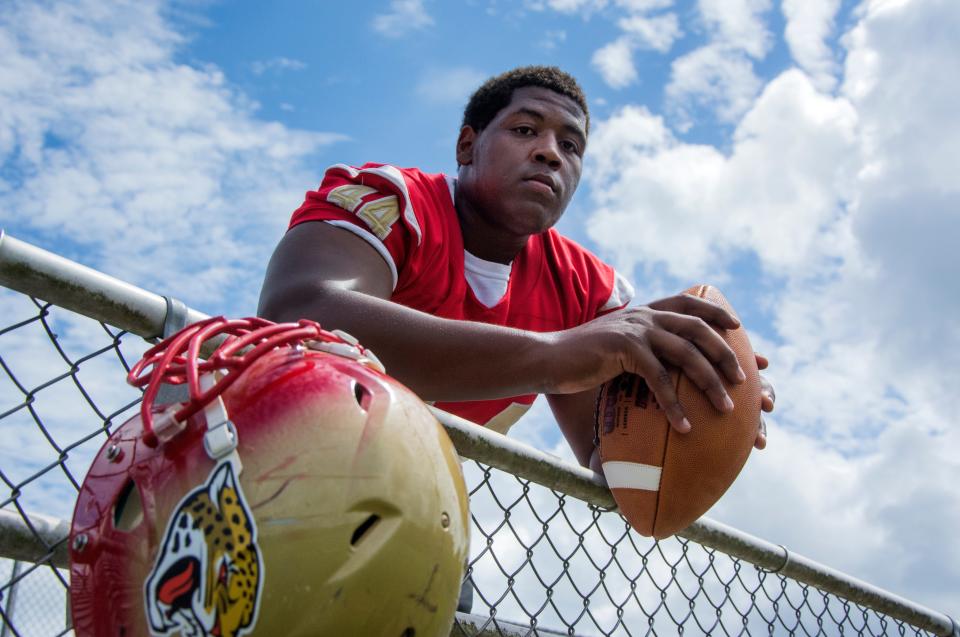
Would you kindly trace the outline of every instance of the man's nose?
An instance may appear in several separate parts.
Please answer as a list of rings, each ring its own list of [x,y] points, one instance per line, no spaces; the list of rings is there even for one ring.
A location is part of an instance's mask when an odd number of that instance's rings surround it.
[[[562,163],[562,157],[555,136],[551,134],[543,134],[538,137],[539,144],[534,149],[534,157],[537,162],[545,163],[552,168],[556,169],[560,167]]]

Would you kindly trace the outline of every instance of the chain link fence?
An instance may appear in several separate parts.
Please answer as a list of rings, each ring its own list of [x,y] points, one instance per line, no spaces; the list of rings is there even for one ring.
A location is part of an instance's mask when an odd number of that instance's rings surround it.
[[[925,634],[920,630],[825,592],[755,566],[687,539],[674,537],[657,542],[634,533],[621,515],[507,475],[475,462],[467,471],[473,515],[474,543],[471,566],[483,612],[497,618],[520,619],[528,626],[558,629],[563,634],[604,635],[741,635],[860,635]]]
[[[473,523],[471,555],[467,578],[473,588],[472,607],[459,613],[451,635],[742,635],[950,635],[955,629],[950,618],[908,602],[722,525],[703,520],[680,536],[657,542],[633,533],[596,475],[493,433],[440,414],[464,461]],[[0,637],[71,634],[67,609],[66,535],[74,501],[88,465],[112,429],[134,414],[141,395],[123,382],[125,373],[149,345],[142,337],[160,333],[164,322],[142,318],[154,311],[122,309],[134,318],[108,321],[95,311],[92,318],[22,293],[0,287],[0,481]],[[102,293],[72,279],[69,286],[35,285],[39,279],[3,261],[12,239],[0,237],[0,282],[9,287],[34,289],[63,305],[101,308],[109,302],[91,303]]]

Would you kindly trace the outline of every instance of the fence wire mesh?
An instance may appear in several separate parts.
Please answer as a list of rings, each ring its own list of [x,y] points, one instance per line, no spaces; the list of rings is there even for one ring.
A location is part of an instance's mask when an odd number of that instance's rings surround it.
[[[469,578],[476,585],[481,614],[523,622],[532,628],[543,627],[565,634],[604,635],[743,635],[921,635],[922,631],[817,589],[789,579],[685,539],[674,537],[657,542],[634,533],[619,512],[607,511],[472,461],[466,468],[473,522],[473,548]]]
[[[453,628],[452,635],[576,634],[580,635],[767,634],[828,635],[932,635],[866,608],[680,537],[656,542],[633,533],[622,516],[468,459],[464,464],[473,522],[471,556],[467,579],[473,588],[472,623],[462,614]],[[0,508],[27,521],[30,512],[67,519],[89,463],[112,429],[133,415],[141,395],[124,383],[124,374],[149,345],[140,338],[42,301],[0,288],[0,301],[7,326],[0,326],[0,476],[4,486]],[[0,556],[0,637],[69,634],[66,606],[69,574],[55,566],[54,553],[58,546],[37,536],[47,552],[27,563]]]

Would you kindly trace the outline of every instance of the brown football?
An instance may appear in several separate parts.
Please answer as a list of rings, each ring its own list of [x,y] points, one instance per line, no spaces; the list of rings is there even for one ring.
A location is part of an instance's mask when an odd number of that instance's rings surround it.
[[[724,383],[736,409],[730,413],[720,413],[697,386],[678,370],[671,370],[678,397],[693,430],[682,435],[671,428],[663,411],[641,377],[626,373],[604,384],[598,401],[597,422],[601,461],[607,482],[622,513],[638,533],[659,539],[669,536],[687,527],[707,511],[731,485],[747,460],[756,438],[760,420],[760,381],[754,353],[745,330],[741,327],[735,330],[723,330],[721,334],[734,351],[747,379],[741,384]],[[732,308],[719,290],[706,284],[690,288],[687,293],[709,300],[732,312]]]

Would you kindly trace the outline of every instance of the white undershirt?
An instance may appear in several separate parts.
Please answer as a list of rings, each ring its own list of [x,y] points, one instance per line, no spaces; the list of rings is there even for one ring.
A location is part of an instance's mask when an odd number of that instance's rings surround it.
[[[486,307],[490,308],[495,306],[504,296],[507,290],[512,264],[504,264],[483,260],[464,250],[464,272],[466,280],[478,300]]]

